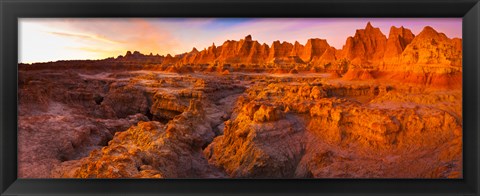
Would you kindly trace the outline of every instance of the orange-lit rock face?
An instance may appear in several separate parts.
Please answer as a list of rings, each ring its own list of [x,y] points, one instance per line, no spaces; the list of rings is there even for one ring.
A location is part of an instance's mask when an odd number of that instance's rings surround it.
[[[352,61],[352,63],[361,65],[366,64],[372,64],[379,63],[384,54],[386,46],[387,39],[383,33],[381,32],[379,28],[374,28],[369,22],[365,28],[366,29],[357,30],[354,37],[349,37],[345,45],[342,50],[343,52],[343,57],[347,59]]]
[[[34,178],[285,178],[462,178],[462,96],[461,39],[451,39],[427,26],[417,36],[405,27],[391,27],[388,37],[370,24],[347,39],[345,46],[339,51],[322,39],[309,39],[305,44],[276,41],[269,45],[256,41],[249,35],[238,41],[228,40],[220,46],[213,45],[202,50],[193,49],[183,54],[162,56],[129,52],[124,56],[96,61],[67,61],[19,66],[19,111],[18,150],[19,177]]]
[[[390,30],[384,55],[384,61],[388,63],[397,64],[403,51],[404,51],[407,45],[411,43],[415,36],[410,30],[403,27],[397,28],[393,26],[392,26]]]
[[[458,39],[453,40],[446,37],[444,33],[439,33],[432,28],[427,26],[412,41],[405,49],[405,50],[402,54],[402,63],[409,64],[438,64],[448,66],[461,67],[461,56],[462,54],[461,49],[461,45]]]
[[[206,160],[201,155],[201,148],[206,141],[212,140],[214,133],[211,128],[209,119],[205,117],[206,112],[203,110],[201,102],[192,101],[188,110],[171,121],[167,125],[155,121],[147,122],[141,122],[125,131],[115,135],[113,140],[109,141],[108,146],[92,151],[88,157],[77,161],[68,161],[63,163],[52,172],[53,177],[101,178],[124,178],[128,177],[143,178],[177,178],[194,176],[207,178],[210,177],[223,177],[224,175],[220,170],[208,165]],[[195,123],[195,126],[185,126],[190,123]]]
[[[461,113],[461,105],[455,96],[431,95],[418,96],[417,92],[407,92],[405,97],[399,98],[401,92],[405,92],[403,87],[368,85],[329,85],[321,83],[308,86],[309,79],[301,84],[285,84],[278,80],[272,79],[266,88],[260,84],[249,89],[246,96],[238,101],[233,118],[226,122],[224,135],[217,138],[203,151],[211,163],[223,169],[232,177],[281,177],[285,178],[298,177],[331,177],[335,178],[348,177],[454,177],[459,175],[458,171],[445,171],[444,166],[449,164],[456,168],[461,168],[461,133],[462,127],[460,119]],[[422,101],[433,103],[439,108],[455,106],[451,113],[428,107]],[[450,99],[458,102],[445,105],[434,100],[446,101]],[[266,116],[265,108],[271,108],[271,118],[257,118]],[[445,151],[435,149],[448,149],[449,159],[442,158]],[[408,162],[415,159],[418,165],[411,166]],[[278,113],[273,112],[273,108],[279,108]],[[262,102],[273,104],[267,107]],[[386,170],[379,170],[378,167],[386,167]],[[401,172],[410,167],[409,172]],[[438,158],[440,162],[431,161]]]
[[[233,71],[252,72],[288,73],[297,71],[320,72],[336,72],[344,75],[350,68],[357,69],[358,67],[377,72],[373,78],[395,80],[402,82],[425,85],[434,87],[457,88],[461,87],[461,70],[462,40],[458,38],[449,38],[430,27],[425,27],[418,35],[414,35],[410,30],[404,27],[391,27],[387,37],[377,28],[368,23],[364,29],[358,29],[354,36],[347,38],[345,44],[341,50],[331,47],[326,40],[317,38],[308,39],[304,46],[298,42],[292,43],[275,41],[269,45],[256,41],[249,35],[239,41],[227,40],[220,46],[211,46],[200,51],[195,48],[191,51],[183,54],[173,56],[143,55],[137,52],[129,53],[116,59],[114,63],[122,62],[132,69],[140,69],[159,70],[177,73],[189,73],[194,71],[215,72]],[[152,65],[144,66],[135,66],[130,64],[148,63]]]

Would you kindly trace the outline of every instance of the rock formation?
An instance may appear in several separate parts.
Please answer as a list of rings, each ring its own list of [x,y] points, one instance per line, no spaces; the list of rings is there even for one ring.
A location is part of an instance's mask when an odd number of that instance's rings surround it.
[[[202,150],[201,148],[207,141],[212,140],[214,135],[201,102],[191,100],[188,110],[165,125],[158,122],[141,122],[125,131],[117,134],[113,138],[106,147],[101,149],[92,151],[88,157],[77,161],[71,161],[65,162],[52,172],[53,177],[99,178],[171,178],[194,177],[202,178],[223,177],[223,173],[215,168],[208,165],[206,160],[201,155]]]
[[[426,27],[416,36],[408,29],[404,27],[391,27],[387,38],[379,29],[374,27],[370,22],[364,29],[358,29],[352,37],[348,37],[342,49],[338,50],[328,44],[326,40],[317,38],[308,39],[304,46],[297,41],[293,43],[275,41],[269,45],[255,41],[250,34],[238,41],[228,40],[219,46],[213,45],[200,51],[194,48],[189,52],[173,56],[169,54],[165,56],[155,55],[144,55],[137,51],[129,52],[124,56],[86,63],[76,61],[72,64],[78,65],[82,64],[85,69],[109,69],[96,64],[115,64],[118,69],[141,70],[157,70],[183,74],[195,72],[266,72],[279,74],[301,72],[335,72],[341,74],[347,73],[349,69],[354,69],[349,73],[356,72],[361,68],[376,73],[371,78],[389,80],[426,85],[443,88],[457,88],[461,86],[462,40],[458,38],[452,39],[430,27]],[[36,69],[44,66],[48,67],[48,63],[29,67],[29,69]],[[352,77],[347,75],[346,79]]]
[[[338,50],[328,44],[326,40],[317,38],[306,40],[306,44],[275,41],[269,45],[255,41],[250,34],[239,41],[229,40],[218,46],[214,44],[202,50],[195,49],[178,55],[144,55],[137,51],[127,53],[123,56],[101,60],[67,61],[27,64],[19,64],[18,95],[19,99],[18,124],[18,177],[23,178],[299,178],[462,178],[462,39],[452,39],[430,27],[425,27],[417,36],[405,27],[392,27],[387,38],[379,29],[368,23],[365,28],[357,30],[353,36],[348,38],[342,49]]]
[[[326,85],[312,86],[306,84],[292,85],[271,82],[266,88],[260,85],[251,88],[247,91],[247,95],[238,101],[233,117],[225,123],[224,135],[218,137],[203,151],[210,163],[225,170],[230,177],[247,178],[275,178],[312,177],[329,178],[373,176],[394,176],[413,177],[424,176],[435,177],[457,175],[441,169],[442,172],[429,172],[449,165],[458,168],[459,153],[461,136],[461,122],[457,121],[457,116],[444,111],[422,107],[411,109],[398,108],[385,105],[385,108],[369,107],[349,99],[353,97],[359,100],[369,97],[373,103],[394,92],[391,86],[330,86]],[[452,147],[448,158],[431,165],[431,160],[445,152],[435,150],[426,155],[417,149],[410,149],[412,145],[422,149],[431,149]],[[401,172],[401,168],[409,167],[406,163],[415,159],[419,165],[407,172]],[[380,165],[388,167],[388,170],[377,170]],[[388,153],[393,151],[402,155],[394,156]],[[442,141],[452,141],[447,144]],[[265,102],[260,100],[270,100]]]
[[[345,45],[342,50],[342,57],[350,60],[352,64],[359,65],[365,65],[376,64],[380,62],[383,57],[385,52],[387,39],[383,33],[381,32],[379,28],[374,28],[369,22],[364,29],[357,30],[353,37],[348,37]]]
[[[403,27],[397,28],[393,26],[392,25],[388,38],[386,48],[384,55],[384,59],[385,63],[390,64],[398,64],[401,56],[407,45],[411,43],[415,36],[410,30]]]
[[[427,26],[419,33],[405,49],[405,50],[402,54],[402,63],[407,64],[434,64],[450,66],[461,67],[461,44],[454,40],[447,38],[445,34],[436,32],[432,27]]]

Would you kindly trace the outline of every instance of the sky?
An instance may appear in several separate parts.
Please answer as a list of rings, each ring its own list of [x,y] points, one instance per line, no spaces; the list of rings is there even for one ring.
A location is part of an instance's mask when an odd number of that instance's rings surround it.
[[[409,28],[416,36],[426,26],[430,26],[452,38],[462,38],[462,18],[456,18],[147,18],[19,18],[19,63],[46,62],[60,60],[93,59],[100,59],[122,55],[129,51],[138,51],[145,54],[157,54],[164,55],[169,54],[173,55],[191,51],[194,46],[199,50],[209,47],[213,43],[217,46],[222,45],[225,40],[239,40],[250,34],[254,40],[270,45],[275,40],[293,42],[297,41],[304,45],[309,38],[317,38],[326,39],[329,44],[338,49],[342,48],[348,36],[354,36],[356,29],[364,29],[368,21],[388,37],[390,26]]]

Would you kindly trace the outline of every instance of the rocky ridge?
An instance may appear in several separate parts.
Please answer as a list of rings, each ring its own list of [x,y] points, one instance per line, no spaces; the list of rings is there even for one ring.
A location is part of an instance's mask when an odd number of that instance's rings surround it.
[[[188,73],[197,71],[206,72],[255,72],[292,73],[305,71],[312,72],[337,72],[343,75],[350,69],[363,69],[368,72],[376,72],[371,75],[375,78],[422,84],[438,87],[447,87],[458,88],[461,84],[461,72],[462,40],[458,38],[449,38],[427,25],[418,35],[414,35],[410,30],[404,27],[391,27],[388,38],[377,28],[373,27],[372,23],[367,23],[365,29],[358,29],[353,36],[347,38],[346,42],[342,49],[336,49],[328,44],[327,40],[315,38],[307,40],[305,46],[297,42],[293,43],[275,41],[270,45],[256,41],[249,35],[239,41],[228,40],[219,46],[213,45],[200,51],[194,48],[189,52],[173,56],[169,54],[165,56],[155,55],[144,55],[138,52],[129,52],[125,55],[107,59],[99,62],[89,62],[89,64],[100,64],[96,66],[89,65],[92,69],[102,68],[102,64],[109,63],[119,64],[115,67],[126,69],[158,70],[179,73]],[[31,69],[39,69],[43,64],[32,66],[25,66]],[[56,62],[60,65],[69,61]]]

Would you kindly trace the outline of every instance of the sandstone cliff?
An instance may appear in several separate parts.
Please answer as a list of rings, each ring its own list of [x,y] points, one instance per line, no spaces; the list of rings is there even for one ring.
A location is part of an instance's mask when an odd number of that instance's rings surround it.
[[[358,29],[353,37],[348,37],[346,43],[343,48],[341,56],[345,58],[350,60],[352,64],[361,65],[365,65],[376,64],[380,63],[384,55],[386,47],[387,39],[383,33],[381,32],[379,28],[374,28],[369,22],[365,28],[365,29]]]
[[[403,27],[403,26],[399,28],[392,26],[390,30],[389,37],[388,36],[387,44],[384,55],[384,59],[385,63],[398,64],[401,56],[407,45],[411,43],[415,36],[410,30]]]
[[[374,27],[370,22],[364,29],[358,29],[352,37],[348,37],[342,49],[338,50],[328,44],[327,40],[316,38],[308,39],[305,45],[297,41],[293,43],[275,41],[269,45],[256,41],[249,35],[238,41],[229,39],[219,46],[213,45],[200,51],[194,48],[189,52],[173,56],[169,54],[165,56],[155,55],[143,55],[137,51],[129,52],[124,56],[104,60],[94,63],[103,64],[113,62],[117,68],[158,70],[177,73],[210,72],[228,73],[237,71],[244,72],[267,72],[280,74],[285,73],[310,72],[332,72],[342,75],[353,69],[343,78],[348,79],[358,78],[353,73],[362,69],[371,73],[372,78],[365,75],[364,79],[384,79],[439,87],[458,88],[461,84],[462,40],[458,38],[452,39],[430,27],[425,27],[418,35],[414,35],[411,30],[404,27],[391,27],[387,38],[379,29]],[[27,66],[31,69],[41,68],[43,65]],[[95,66],[88,65],[92,70]]]

